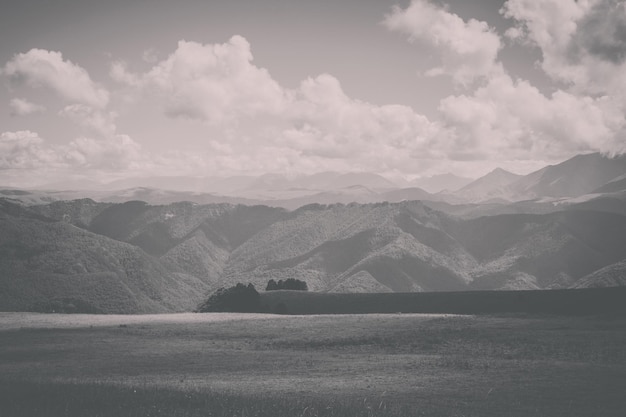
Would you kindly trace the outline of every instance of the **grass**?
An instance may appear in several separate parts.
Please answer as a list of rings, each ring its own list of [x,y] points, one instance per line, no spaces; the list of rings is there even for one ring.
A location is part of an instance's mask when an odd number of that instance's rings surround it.
[[[0,403],[5,416],[347,416],[389,417],[426,416],[623,416],[626,409],[626,350],[626,317],[621,315],[599,316],[503,315],[481,316],[425,315],[256,316],[209,314],[157,316],[110,316],[105,322],[93,316],[74,317],[58,315],[53,324],[42,325],[41,315],[2,314],[0,322],[0,362]],[[20,327],[3,324],[13,321],[20,323]]]

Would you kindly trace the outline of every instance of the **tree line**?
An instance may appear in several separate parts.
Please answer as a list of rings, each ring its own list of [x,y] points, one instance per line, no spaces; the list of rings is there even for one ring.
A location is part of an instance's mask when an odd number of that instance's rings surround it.
[[[260,295],[252,283],[246,285],[238,282],[236,285],[231,287],[218,289],[199,305],[196,312],[271,312],[265,307],[261,305]],[[266,291],[281,290],[288,290],[307,291],[308,289],[306,282],[291,278],[288,279],[276,281],[271,278],[266,287]],[[286,308],[280,308],[274,313],[286,313]]]
[[[306,282],[292,278],[289,278],[285,280],[280,280],[277,282],[273,279],[269,280],[265,290],[267,291],[280,290],[291,290],[308,291],[308,287]]]

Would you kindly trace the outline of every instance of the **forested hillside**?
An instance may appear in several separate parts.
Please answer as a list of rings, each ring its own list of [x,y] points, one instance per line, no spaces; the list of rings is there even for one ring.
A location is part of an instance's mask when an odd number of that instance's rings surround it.
[[[600,278],[596,275],[622,269],[620,262],[626,258],[626,216],[605,211],[573,210],[543,214],[514,213],[465,219],[435,210],[420,202],[362,204],[308,205],[292,212],[279,208],[222,204],[202,205],[185,202],[156,206],[137,201],[115,204],[82,199],[27,207],[0,199],[0,310],[49,310],[57,308],[104,312],[151,312],[191,310],[212,291],[241,282],[263,288],[269,280],[299,279],[306,282],[310,291],[333,292],[392,292],[562,288],[622,284],[624,280]]]

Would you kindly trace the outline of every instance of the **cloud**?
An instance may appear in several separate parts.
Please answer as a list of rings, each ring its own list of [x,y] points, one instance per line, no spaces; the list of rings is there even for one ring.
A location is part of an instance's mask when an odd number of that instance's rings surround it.
[[[513,80],[508,74],[493,78],[471,95],[451,96],[441,101],[439,108],[446,123],[454,132],[454,139],[450,144],[450,156],[454,158],[499,159],[538,159],[559,160],[580,152],[599,151],[610,153],[621,153],[626,151],[626,144],[623,140],[626,124],[619,107],[610,97],[593,98],[588,96],[580,96],[559,90],[547,97],[526,80]]]
[[[149,164],[146,157],[144,156],[140,145],[127,135],[116,135],[112,137],[102,140],[84,137],[79,138],[73,141],[67,146],[63,148],[63,159],[72,166],[93,169],[116,170],[146,168]]]
[[[87,105],[81,104],[73,104],[67,106],[60,111],[59,115],[68,119],[77,124],[86,128],[90,131],[102,137],[111,137],[115,135],[116,131],[116,126],[114,122],[116,114],[111,112],[107,112],[95,109]]]
[[[5,65],[2,72],[14,82],[24,82],[28,85],[34,87],[44,86],[51,89],[68,101],[86,104],[96,108],[104,108],[109,102],[109,92],[92,81],[86,70],[68,60],[64,60],[61,53],[42,49],[32,49],[26,53],[17,54]]]
[[[177,117],[202,120],[214,124],[236,121],[240,117],[250,117],[259,114],[276,114],[284,109],[285,101],[284,91],[278,83],[272,79],[268,71],[252,64],[253,58],[248,41],[240,36],[233,36],[227,43],[205,45],[195,42],[180,41],[175,52],[152,68],[149,72],[139,75],[130,73],[123,63],[117,62],[111,67],[111,76],[116,80],[157,94],[165,103],[165,114],[171,117]]]
[[[603,94],[618,97],[626,104],[626,3],[618,0],[508,0],[500,11],[504,16],[515,20],[515,27],[509,31],[509,35],[521,41],[539,47],[542,53],[541,67],[550,77],[567,85],[570,90],[591,94]]]
[[[52,145],[45,142],[36,132],[26,131],[5,132],[0,135],[0,170],[28,170],[34,173],[68,170],[79,172],[101,171],[118,172],[150,168],[153,164],[149,157],[145,155],[139,144],[126,135],[116,135],[108,139],[79,138],[66,145]]]
[[[58,162],[57,155],[52,151],[43,146],[44,141],[37,133],[26,130],[25,131],[5,132],[0,135],[0,170],[15,169],[33,169],[56,164]]]
[[[305,80],[295,92],[289,115],[290,127],[282,132],[283,145],[300,151],[304,157],[316,157],[332,159],[348,158],[361,168],[376,166],[382,169],[387,169],[400,159],[410,159],[413,152],[428,152],[438,132],[438,127],[424,116],[417,113],[408,106],[396,105],[387,105],[379,106],[350,98],[344,93],[338,80],[330,75],[324,74]]]
[[[330,167],[343,170],[372,168],[393,169],[399,161],[406,167],[416,167],[411,155],[433,154],[432,143],[440,127],[407,106],[395,105],[376,105],[348,97],[343,90],[339,81],[328,73],[306,79],[295,89],[286,89],[274,80],[267,71],[254,65],[248,42],[240,36],[233,36],[228,43],[203,45],[197,43],[180,41],[174,53],[145,73],[131,73],[122,62],[115,62],[110,70],[113,78],[152,100],[157,99],[167,116],[198,121],[208,124],[213,134],[207,134],[206,145],[211,147],[210,163],[214,166],[241,166],[241,170],[252,170],[257,167],[294,170],[299,169],[310,170],[314,166],[324,169]]]
[[[149,48],[142,53],[142,60],[147,63],[151,64],[155,64],[158,60],[158,50],[154,48]]]
[[[572,39],[573,45],[573,55],[576,56],[582,51],[600,60],[610,62],[616,65],[622,65],[626,59],[626,5],[623,1],[611,0],[607,0],[595,4],[589,11],[579,22],[577,30]]]
[[[405,10],[396,5],[390,14],[385,17],[383,24],[390,30],[399,32],[409,35],[409,41],[423,43],[433,48],[440,55],[442,66],[430,70],[425,74],[433,76],[444,74],[450,75],[456,83],[467,86],[478,78],[488,77],[501,71],[500,65],[497,61],[498,52],[501,47],[500,38],[486,22],[473,19],[465,21],[455,14],[426,0],[413,0]]]
[[[19,98],[12,98],[9,103],[10,111],[11,116],[25,116],[33,114],[45,112],[46,108],[45,107],[34,103],[32,103],[25,99]]]

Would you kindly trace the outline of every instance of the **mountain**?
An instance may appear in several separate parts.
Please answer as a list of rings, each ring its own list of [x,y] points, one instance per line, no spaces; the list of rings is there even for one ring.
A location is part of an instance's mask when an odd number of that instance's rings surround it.
[[[614,179],[591,192],[596,194],[607,193],[613,193],[622,191],[626,191],[626,173]]]
[[[42,189],[17,190],[7,187],[0,191],[0,196],[27,204],[44,204],[51,201],[81,198],[91,198],[97,201],[119,202],[141,200],[154,204],[168,204],[179,201],[190,201],[202,204],[224,203],[253,205],[264,204],[292,209],[305,205],[322,202],[327,204],[356,202],[367,203],[415,199],[433,201],[442,201],[453,204],[502,204],[532,200],[544,203],[582,197],[589,194],[603,195],[626,191],[626,156],[610,157],[595,153],[576,156],[559,164],[545,167],[527,175],[521,176],[499,168],[476,180],[446,174],[406,181],[393,182],[377,174],[364,172],[354,173],[323,172],[310,175],[267,174],[259,176],[209,177],[154,177],[121,179],[107,184],[98,184],[88,181],[75,181],[69,189],[65,183]]]
[[[449,173],[441,174],[428,177],[424,177],[415,179],[410,182],[411,185],[422,189],[432,194],[444,191],[452,192],[460,189],[473,181],[473,179],[459,176]]]
[[[72,308],[87,312],[123,313],[179,311],[191,310],[210,291],[241,282],[264,288],[267,281],[291,278],[305,280],[311,290],[324,292],[449,291],[508,289],[541,289],[599,285],[603,283],[622,284],[620,280],[601,277],[621,274],[620,264],[626,257],[626,200],[603,197],[573,203],[535,202],[454,206],[444,202],[403,201],[396,203],[311,204],[291,210],[260,205],[198,204],[187,201],[153,206],[141,201],[114,203],[83,199],[28,206],[0,198],[0,310],[43,310]],[[353,199],[384,195],[359,185],[340,190]],[[416,194],[427,192],[414,188]]]
[[[468,220],[460,220],[432,210],[420,203],[405,203],[322,207],[318,206],[304,207],[293,214],[297,217],[272,225],[253,237],[232,253],[221,279],[225,282],[265,282],[271,277],[305,279],[312,289],[326,291],[350,287],[345,282],[355,281],[353,275],[372,277],[391,291],[427,291],[514,288],[563,288],[585,275],[622,258],[626,251],[626,217],[609,213],[577,211],[553,213],[545,215],[508,215],[484,217]]]
[[[53,311],[73,311],[78,308],[79,312],[154,313],[177,311],[188,311],[195,306],[209,286],[203,278],[177,272],[165,267],[161,262],[134,245],[122,242],[76,227],[64,220],[56,221],[5,201],[0,201],[0,305],[4,311]],[[72,204],[74,210],[82,204]],[[85,216],[78,216],[79,221],[85,220]]]
[[[626,259],[625,259],[605,267],[586,276],[576,281],[572,286],[572,288],[594,288],[605,287],[626,286]]]
[[[431,200],[438,200],[437,196],[434,195],[420,188],[416,187],[409,188],[405,188],[392,190],[382,193],[378,202],[386,201],[389,202],[412,201]]]
[[[610,157],[597,153],[578,155],[557,165],[549,166],[521,178],[511,185],[510,191],[521,198],[533,198],[550,197],[554,198],[569,197],[576,197],[591,193],[613,181],[623,177],[626,173],[626,156]]]
[[[463,198],[468,201],[475,202],[485,201],[504,197],[507,193],[507,187],[523,176],[515,174],[500,168],[496,168],[484,176],[479,178],[468,184],[454,194]]]

